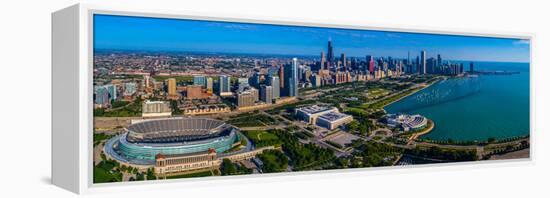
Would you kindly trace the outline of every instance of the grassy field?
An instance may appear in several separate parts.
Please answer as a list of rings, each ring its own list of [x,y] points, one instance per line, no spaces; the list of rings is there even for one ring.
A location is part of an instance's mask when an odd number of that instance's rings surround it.
[[[369,98],[378,98],[378,97],[386,95],[390,93],[388,90],[381,88],[373,88],[368,90],[368,94]]]
[[[262,147],[266,146],[277,145],[281,143],[278,137],[274,134],[267,131],[255,130],[253,131],[243,131],[243,134],[258,147]]]
[[[122,177],[111,173],[108,171],[102,168],[96,166],[93,171],[94,177],[94,183],[101,183],[114,182],[118,182],[122,181]]]
[[[248,137],[254,141],[270,140],[277,139],[279,138],[276,135],[269,133],[266,131],[246,131]]]
[[[93,175],[94,184],[95,183],[118,182],[123,180],[122,179],[122,173],[115,172],[111,173],[111,171],[116,165],[113,163],[104,161],[96,166],[94,166]]]
[[[392,96],[381,100],[371,104],[366,104],[362,105],[363,108],[368,109],[368,108],[375,109],[380,109],[387,105],[404,97],[420,89],[418,88],[414,89],[411,89],[398,94]]]

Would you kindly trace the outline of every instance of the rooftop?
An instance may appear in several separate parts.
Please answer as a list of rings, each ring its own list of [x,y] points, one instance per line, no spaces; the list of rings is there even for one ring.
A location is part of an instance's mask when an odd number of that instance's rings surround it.
[[[335,112],[330,112],[325,114],[324,114],[319,117],[321,119],[327,120],[330,121],[334,121],[347,117],[351,116],[346,114]]]
[[[333,109],[333,107],[324,106],[312,105],[313,106],[309,106],[298,108],[298,110],[308,114],[315,114],[327,111]]]

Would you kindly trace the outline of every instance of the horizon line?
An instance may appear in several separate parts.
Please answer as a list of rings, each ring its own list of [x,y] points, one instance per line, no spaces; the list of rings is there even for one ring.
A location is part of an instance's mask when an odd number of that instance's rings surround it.
[[[310,54],[311,55],[300,54],[289,54],[267,53],[241,52],[224,52],[202,51],[183,50],[177,49],[135,49],[113,48],[96,48],[94,47],[93,51],[100,50],[124,51],[130,51],[153,52],[167,52],[186,53],[209,54],[225,54],[229,55],[234,54],[251,55],[274,56],[285,56],[289,57],[293,56],[300,57],[315,57],[320,55]],[[447,59],[445,60],[453,61],[476,62],[488,62],[511,63],[526,63],[530,64],[530,60],[526,62],[524,61],[512,61],[490,60],[459,60]],[[407,57],[389,56],[372,56],[377,57],[390,57],[400,59],[407,59]],[[367,54],[363,56],[350,56],[346,55],[347,58],[364,58],[369,55]],[[411,60],[415,59],[413,56]],[[428,57],[431,58],[437,58],[435,57]]]

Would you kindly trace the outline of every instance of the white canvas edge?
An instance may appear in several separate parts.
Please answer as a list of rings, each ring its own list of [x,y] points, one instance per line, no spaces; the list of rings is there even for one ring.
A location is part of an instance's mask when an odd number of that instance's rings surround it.
[[[79,89],[80,107],[80,140],[78,149],[80,153],[79,160],[79,193],[86,194],[92,193],[119,192],[141,190],[149,190],[204,187],[219,185],[240,185],[250,183],[262,183],[283,182],[289,180],[309,180],[328,179],[341,176],[350,177],[362,177],[376,175],[417,173],[439,171],[454,171],[468,169],[473,169],[526,166],[535,164],[535,151],[536,142],[534,130],[535,123],[534,114],[534,70],[532,59],[534,46],[534,33],[520,33],[498,32],[487,30],[473,30],[430,27],[414,27],[402,25],[391,25],[374,23],[367,21],[356,22],[350,21],[323,20],[273,17],[212,13],[201,13],[189,11],[159,10],[150,10],[139,8],[131,8],[85,4],[79,4],[80,14],[80,61]],[[93,51],[92,40],[92,26],[90,16],[94,14],[107,14],[186,19],[211,20],[234,22],[257,23],[322,27],[404,32],[474,36],[523,39],[530,40],[530,137],[531,142],[529,158],[505,160],[483,161],[420,165],[330,170],[281,173],[275,173],[264,175],[249,175],[162,180],[137,182],[124,182],[104,184],[93,184],[92,164],[93,160],[92,141],[93,125],[93,109],[91,101],[92,85]],[[363,24],[375,24],[366,26]]]

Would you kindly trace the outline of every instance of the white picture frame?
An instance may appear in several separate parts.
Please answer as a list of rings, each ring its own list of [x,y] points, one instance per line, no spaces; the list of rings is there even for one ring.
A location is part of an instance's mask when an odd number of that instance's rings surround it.
[[[442,167],[446,170],[453,170],[457,165],[474,166],[489,166],[489,167],[532,164],[534,160],[534,107],[533,62],[530,62],[530,135],[531,140],[530,157],[523,159],[437,164],[399,167],[368,168],[281,173],[258,176],[252,175],[199,178],[141,182],[102,184],[93,184],[92,180],[93,156],[92,148],[93,114],[92,99],[93,89],[92,85],[93,57],[93,14],[107,14],[184,19],[196,19],[220,21],[256,23],[356,29],[456,35],[524,39],[533,43],[534,35],[527,33],[508,33],[434,28],[420,29],[413,27],[400,27],[378,24],[371,26],[343,21],[322,21],[310,19],[294,19],[272,18],[253,16],[231,16],[213,13],[199,13],[163,10],[134,9],[109,7],[85,4],[78,4],[52,13],[52,184],[75,193],[84,194],[100,192],[113,192],[133,189],[137,186],[143,190],[188,187],[192,188],[200,186],[242,184],[253,182],[283,182],[289,179],[305,179],[330,178],[339,175],[351,176],[355,174],[359,175],[388,174],[387,168],[395,172],[414,171],[430,171],[430,167]]]

